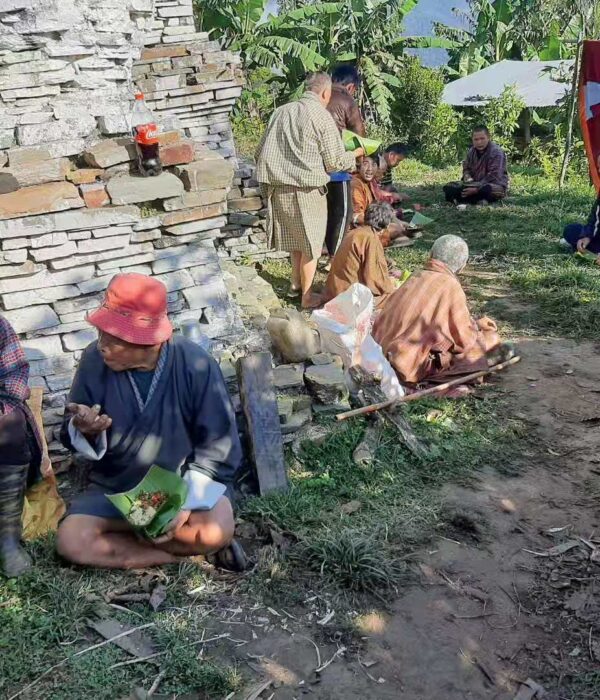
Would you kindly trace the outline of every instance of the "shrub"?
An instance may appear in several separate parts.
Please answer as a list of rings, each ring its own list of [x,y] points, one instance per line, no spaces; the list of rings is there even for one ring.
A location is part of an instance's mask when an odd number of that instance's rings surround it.
[[[403,61],[400,69],[396,75],[398,86],[394,90],[393,120],[395,130],[399,135],[404,135],[410,146],[421,147],[429,137],[428,130],[428,125],[433,119],[439,104],[444,87],[443,77],[439,71],[430,69],[422,66],[416,57],[406,57]]]
[[[462,119],[462,115],[451,106],[440,102],[426,125],[426,136],[418,153],[425,163],[433,165],[444,165],[456,162],[459,157],[459,130]]]

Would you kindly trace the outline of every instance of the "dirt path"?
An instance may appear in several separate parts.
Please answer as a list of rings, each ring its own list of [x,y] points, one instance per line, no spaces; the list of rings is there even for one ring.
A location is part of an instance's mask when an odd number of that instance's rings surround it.
[[[513,413],[526,421],[530,448],[522,455],[521,474],[512,478],[484,469],[479,482],[473,490],[452,486],[445,493],[449,505],[457,514],[452,532],[447,532],[419,555],[420,581],[404,590],[389,612],[364,620],[365,639],[358,661],[357,648],[351,648],[320,674],[320,681],[315,684],[316,650],[304,634],[316,641],[324,664],[345,641],[335,637],[335,619],[325,627],[300,625],[292,619],[271,626],[268,634],[243,647],[244,660],[255,655],[255,669],[276,680],[275,686],[259,697],[281,700],[304,697],[347,700],[360,698],[417,700],[514,699],[522,681],[530,678],[546,687],[546,698],[578,700],[600,696],[600,681],[589,680],[575,689],[571,677],[599,667],[596,657],[600,658],[600,608],[594,601],[593,586],[600,583],[600,565],[589,562],[590,548],[576,539],[592,537],[600,522],[597,509],[600,492],[598,409],[600,350],[592,343],[537,339],[521,342],[523,362],[498,382]],[[579,544],[560,556],[538,557],[523,550],[542,552],[573,539]],[[565,526],[569,529],[549,535],[548,530]]]

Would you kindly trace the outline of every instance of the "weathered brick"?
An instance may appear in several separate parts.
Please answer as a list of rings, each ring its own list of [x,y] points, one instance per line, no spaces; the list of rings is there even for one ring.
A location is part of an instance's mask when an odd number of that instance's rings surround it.
[[[4,280],[7,278],[21,278],[30,276],[42,271],[44,269],[42,265],[36,265],[32,260],[28,260],[20,265],[0,265],[0,280]],[[0,282],[0,288],[3,283],[4,282]]]
[[[131,233],[131,243],[140,243],[157,240],[161,238],[161,231],[158,227],[153,229],[139,231]]]
[[[115,225],[104,228],[96,229],[92,229],[92,234],[94,238],[102,238],[118,236],[132,233],[132,227],[129,225],[121,225],[119,226]]]
[[[21,188],[18,191],[0,195],[0,217],[8,219],[81,207],[84,205],[77,190],[70,182],[53,182],[50,183]]]
[[[251,212],[258,211],[263,208],[263,203],[261,197],[251,197],[247,198],[236,198],[227,200],[230,212]]]
[[[50,337],[25,340],[21,341],[21,345],[25,353],[27,360],[41,360],[62,354],[63,350],[59,337],[51,336]]]
[[[45,359],[35,360],[30,361],[30,376],[45,376],[57,373],[65,372],[73,369],[75,364],[73,356],[68,354],[63,354],[53,357],[49,357]],[[34,339],[37,341],[46,340],[50,340],[53,336],[46,338]],[[59,340],[55,335],[54,339]]]
[[[182,142],[160,148],[160,156],[161,162],[165,167],[189,163],[193,161],[195,157],[194,145],[191,142]]]
[[[169,234],[176,235],[183,235],[205,231],[219,228],[227,223],[226,217],[202,219],[172,226],[166,229]]]
[[[179,57],[188,55],[188,52],[185,46],[160,46],[158,47],[143,49],[141,53],[141,61],[147,61],[162,58]]]
[[[58,273],[52,273],[46,270],[42,265],[38,265],[39,271],[35,274],[26,277],[0,280],[0,294],[35,289],[60,286],[80,283],[93,277],[94,273],[94,269],[93,265],[79,268]]]
[[[137,156],[135,145],[130,138],[103,140],[84,151],[83,157],[88,164],[94,168],[98,168],[102,169],[122,163],[134,160]]]
[[[53,222],[54,230],[65,230],[67,231],[81,229],[89,230],[104,227],[133,223],[140,219],[140,211],[138,207],[134,206],[124,206],[122,207],[107,207],[96,210],[82,209],[77,211],[65,212],[54,215]]]
[[[110,204],[110,199],[105,187],[102,183],[83,184],[80,187],[81,194],[87,208],[99,208]]]
[[[117,236],[104,238],[96,238],[78,242],[77,247],[78,254],[84,254],[98,252],[108,250],[114,250],[127,247],[129,243],[129,235],[125,235],[121,236]]]
[[[191,191],[195,191],[216,190],[226,188],[230,186],[233,178],[233,167],[231,163],[221,158],[208,158],[185,165],[176,167],[175,170],[183,182],[186,190]]]
[[[198,245],[198,246],[188,246],[185,251],[169,257],[155,261],[152,265],[153,273],[158,274],[210,262],[216,258],[216,252],[213,246],[210,248]]]
[[[103,179],[106,175],[106,171],[98,168],[81,168],[68,172],[66,176],[69,181],[76,185],[90,184]]]
[[[55,311],[60,315],[82,311],[86,311],[100,306],[102,299],[102,295],[96,294],[98,295],[77,298],[66,300],[58,301],[52,305]]]
[[[31,238],[30,243],[30,247],[34,249],[52,246],[60,246],[65,244],[69,241],[66,232],[54,232]]]
[[[2,301],[6,309],[13,309],[42,304],[52,303],[59,299],[75,297],[80,293],[77,287],[73,285],[65,285],[56,287],[31,290],[2,294]]]
[[[71,351],[83,349],[97,338],[97,331],[93,328],[90,328],[67,334],[61,339],[66,350]]]
[[[25,308],[4,312],[3,315],[13,327],[16,333],[23,333],[30,332],[58,325],[59,321],[58,317],[51,307],[47,305],[42,305],[29,308]]]
[[[195,309],[204,308],[228,301],[228,292],[222,280],[217,280],[210,283],[185,289],[183,290],[183,294],[191,309]]]
[[[227,193],[227,189],[216,189],[210,190],[194,192],[185,192],[182,196],[163,200],[163,206],[167,212],[178,212],[173,214],[167,214],[162,217],[162,221],[165,226],[181,222],[178,217],[186,213],[178,211],[186,208],[202,206],[224,201],[226,200]]]
[[[30,243],[30,240],[26,238],[16,238],[12,239],[9,239],[2,242],[2,251],[8,251],[15,250],[29,247]]]
[[[73,373],[69,372],[65,374],[57,374],[46,377],[46,381],[50,391],[58,391],[70,388],[73,380]]]
[[[18,250],[6,251],[0,254],[0,264],[23,264],[27,259],[27,249],[16,249]]]
[[[70,164],[67,158],[50,159],[25,162],[19,165],[11,165],[9,169],[11,174],[15,177],[20,187],[26,187],[56,181],[64,180],[65,176],[69,170]]]
[[[108,182],[107,189],[113,204],[127,204],[150,201],[160,198],[173,197],[183,194],[183,184],[179,178],[168,172],[164,172],[155,177],[133,176],[124,174],[113,178]]]
[[[189,273],[185,270],[176,270],[176,271],[156,276],[156,278],[166,286],[168,292],[172,292],[194,286],[194,281]]]
[[[41,262],[63,258],[74,255],[77,251],[77,244],[69,240],[66,244],[59,246],[53,246],[45,248],[33,249],[30,251],[32,256],[36,262]]]
[[[91,263],[98,263],[112,259],[129,257],[135,255],[152,252],[153,248],[151,243],[143,243],[145,244],[134,245],[121,249],[83,255],[76,255],[71,257],[58,260],[52,260],[49,266],[54,270],[63,270],[68,268]]]

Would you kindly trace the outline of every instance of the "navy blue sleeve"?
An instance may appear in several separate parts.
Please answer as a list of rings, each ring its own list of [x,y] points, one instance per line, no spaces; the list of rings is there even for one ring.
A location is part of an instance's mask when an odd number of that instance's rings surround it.
[[[66,403],[76,403],[91,406],[98,404],[102,406],[104,402],[104,391],[105,383],[103,379],[106,370],[95,341],[84,350],[74,377]],[[72,416],[66,410],[61,428],[60,439],[64,447],[74,452],[68,432],[68,424]]]
[[[188,467],[204,473],[216,481],[227,484],[232,482],[241,463],[242,451],[233,409],[220,368],[213,358],[204,353],[203,371],[195,370],[192,376],[192,385],[194,389],[193,417],[190,422],[194,446],[193,453],[188,462]]]

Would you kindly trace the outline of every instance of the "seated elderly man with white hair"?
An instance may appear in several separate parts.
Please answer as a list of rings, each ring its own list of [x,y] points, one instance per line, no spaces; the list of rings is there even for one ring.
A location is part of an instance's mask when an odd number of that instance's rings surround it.
[[[424,270],[414,275],[390,296],[374,324],[373,337],[382,347],[385,355],[393,366],[402,382],[410,384],[445,381],[453,376],[479,371],[496,362],[497,358],[492,359],[490,351],[501,348],[496,325],[490,318],[473,319],[468,308],[466,296],[457,277],[467,264],[469,253],[467,243],[459,236],[445,235],[435,241]]]

